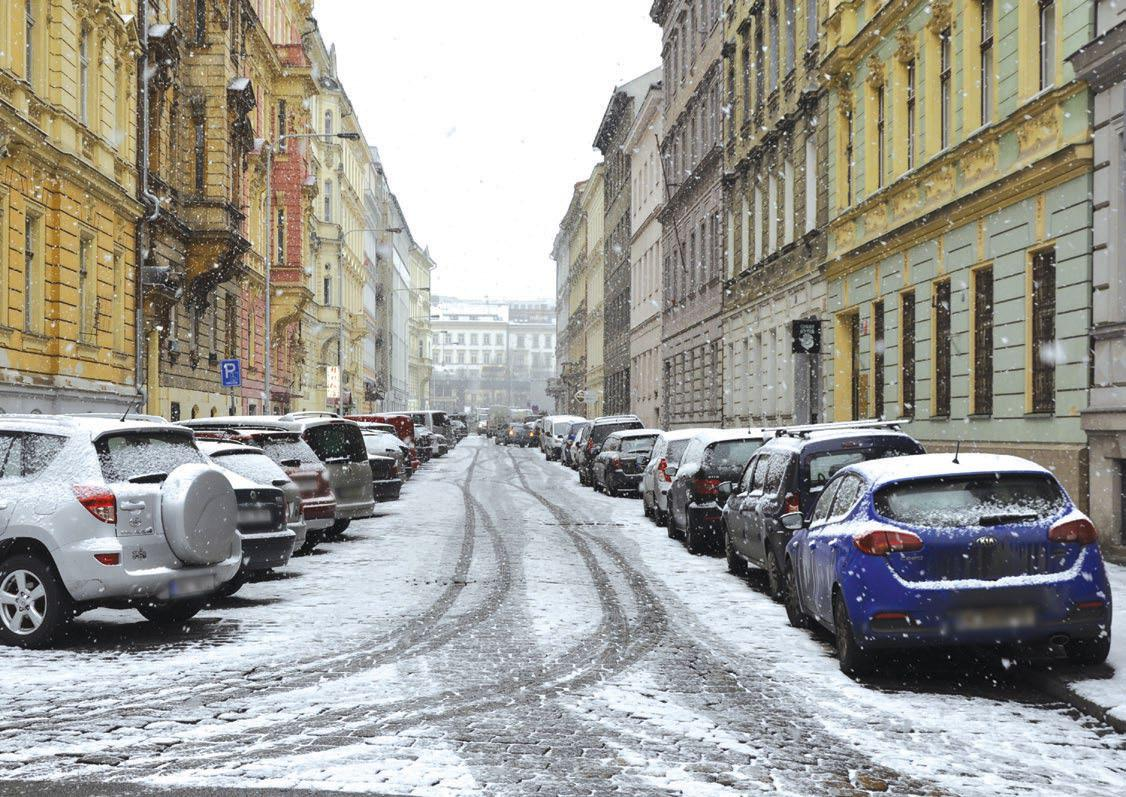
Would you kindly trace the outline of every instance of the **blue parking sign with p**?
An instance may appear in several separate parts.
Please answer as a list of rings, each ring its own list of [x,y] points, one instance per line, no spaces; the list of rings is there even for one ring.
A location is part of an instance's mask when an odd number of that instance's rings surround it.
[[[220,361],[220,368],[222,387],[241,387],[241,368],[239,359],[226,359]]]

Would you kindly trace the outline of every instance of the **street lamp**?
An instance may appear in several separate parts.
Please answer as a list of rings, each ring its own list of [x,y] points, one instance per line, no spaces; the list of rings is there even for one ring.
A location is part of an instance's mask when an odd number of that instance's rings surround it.
[[[271,254],[275,243],[273,228],[272,189],[272,165],[274,146],[267,141],[264,145],[266,157],[266,220],[267,239],[265,243],[265,273],[266,295],[264,312],[265,318],[265,338],[264,403],[263,414],[269,414],[272,406],[272,361],[271,339],[272,335],[272,288],[271,284],[272,260]],[[278,139],[277,145],[279,149],[286,141],[294,139],[337,139],[353,141],[362,139],[360,134],[355,132],[343,132],[332,134],[307,133],[303,134],[283,134]]]

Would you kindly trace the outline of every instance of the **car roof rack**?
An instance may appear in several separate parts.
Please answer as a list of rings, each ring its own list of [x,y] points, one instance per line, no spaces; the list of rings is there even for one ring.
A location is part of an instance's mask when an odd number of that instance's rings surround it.
[[[343,417],[336,413],[325,411],[298,411],[283,415],[281,418],[288,420],[293,420],[309,418],[339,418]]]
[[[876,419],[787,426],[761,429],[765,437],[796,437],[807,438],[813,433],[827,431],[877,429],[893,430],[897,431],[910,422],[909,418],[884,420]]]

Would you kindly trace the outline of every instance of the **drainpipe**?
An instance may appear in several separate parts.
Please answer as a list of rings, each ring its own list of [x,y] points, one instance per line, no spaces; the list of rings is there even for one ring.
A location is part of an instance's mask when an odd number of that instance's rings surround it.
[[[140,122],[138,126],[140,134],[138,145],[139,193],[146,212],[138,221],[136,235],[135,356],[135,384],[147,410],[154,410],[148,403],[150,396],[145,364],[146,355],[144,307],[145,296],[144,275],[144,266],[151,243],[150,225],[160,217],[160,200],[149,189],[150,114],[149,101],[150,65],[149,56],[149,26],[147,3],[139,3],[138,8],[138,19],[141,44],[139,59],[138,81]]]

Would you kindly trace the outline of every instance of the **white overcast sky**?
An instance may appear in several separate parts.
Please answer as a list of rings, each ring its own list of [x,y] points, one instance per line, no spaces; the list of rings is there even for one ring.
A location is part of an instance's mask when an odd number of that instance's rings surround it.
[[[368,142],[378,147],[392,188],[399,198],[416,240],[429,247],[438,264],[433,292],[467,298],[553,298],[554,268],[549,252],[575,183],[585,178],[598,157],[591,145],[613,88],[659,65],[660,30],[647,16],[652,0],[481,0],[316,0],[315,13],[327,45],[336,44],[340,77],[361,120]]]

